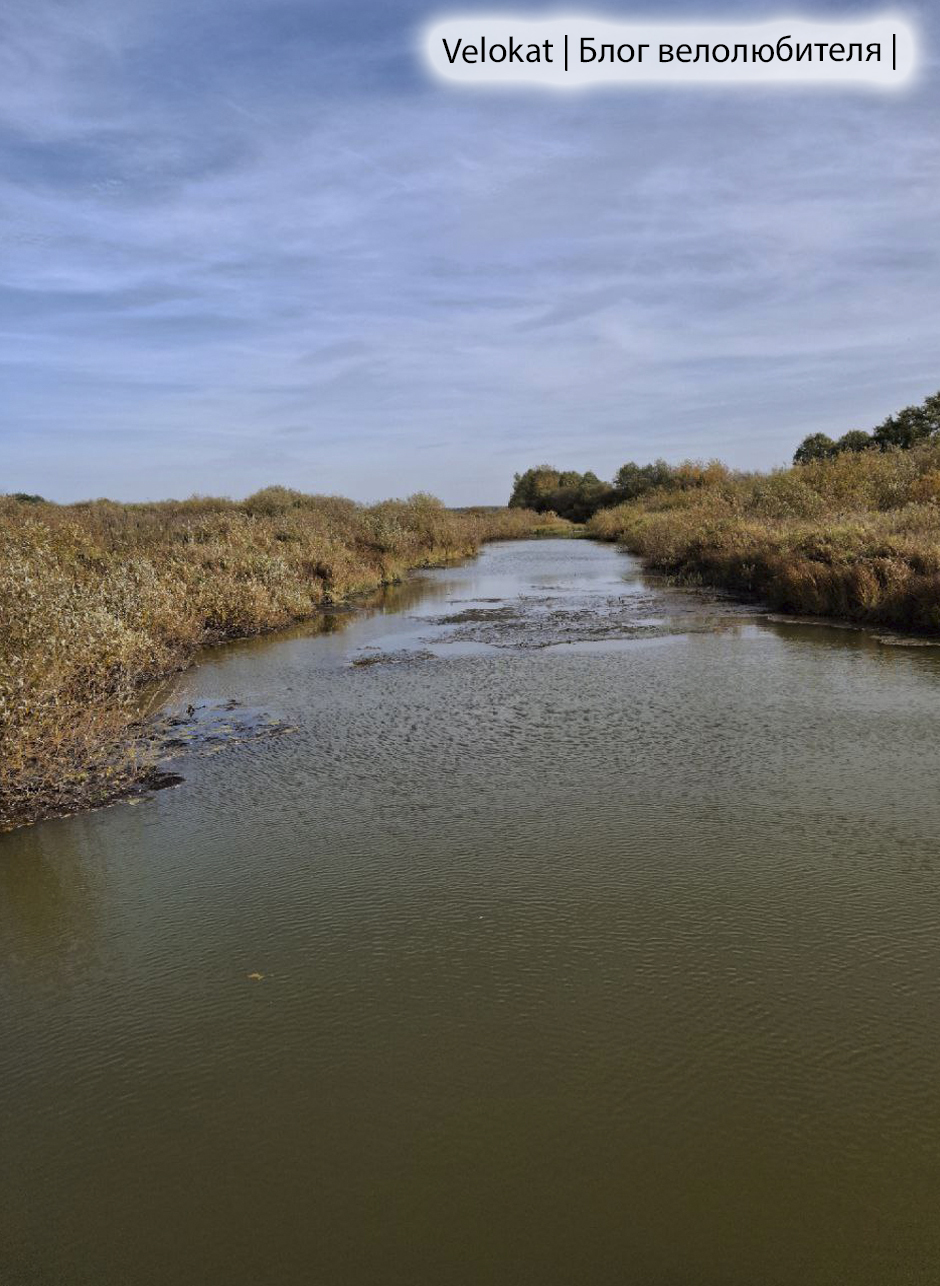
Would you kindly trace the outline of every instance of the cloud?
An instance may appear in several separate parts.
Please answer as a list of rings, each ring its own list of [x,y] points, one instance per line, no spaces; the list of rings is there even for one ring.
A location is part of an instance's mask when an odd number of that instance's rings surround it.
[[[426,5],[363,6],[353,18],[338,5],[234,3],[33,5],[9,9],[0,88],[0,249],[0,486],[67,497],[105,492],[125,497],[218,490],[240,495],[270,481],[370,497],[429,488],[456,503],[503,499],[511,470],[548,458],[609,474],[626,458],[723,454],[741,466],[783,461],[804,432],[866,426],[939,385],[934,338],[940,321],[940,252],[936,247],[940,162],[931,77],[906,96],[666,93],[565,98],[455,92],[426,81],[410,47]]]

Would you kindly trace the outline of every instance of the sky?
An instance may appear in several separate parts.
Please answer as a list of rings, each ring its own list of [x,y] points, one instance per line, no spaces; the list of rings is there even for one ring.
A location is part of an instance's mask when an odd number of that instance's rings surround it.
[[[5,0],[0,26],[0,491],[34,491],[56,500],[246,494],[271,483],[371,500],[429,490],[451,504],[504,503],[515,471],[545,462],[610,477],[625,460],[721,458],[740,469],[784,464],[804,434],[866,428],[940,387],[940,82],[935,73],[940,24],[926,5],[904,10],[919,25],[925,70],[912,90],[657,89],[571,93],[464,89],[432,80],[417,52],[422,24],[453,9],[427,0],[184,0]],[[789,11],[773,4],[662,4],[645,9],[617,2],[591,8],[598,15],[760,19]],[[854,5],[804,5],[803,17],[860,13]],[[545,11],[519,0],[512,12]]]

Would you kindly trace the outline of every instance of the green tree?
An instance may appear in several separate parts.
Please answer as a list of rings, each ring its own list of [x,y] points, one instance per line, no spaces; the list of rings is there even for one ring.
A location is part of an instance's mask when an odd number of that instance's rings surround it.
[[[664,460],[660,459],[650,464],[641,466],[632,461],[625,464],[620,468],[615,476],[614,485],[618,500],[623,501],[634,499],[657,487],[673,485],[673,469]]]
[[[871,434],[861,430],[850,430],[835,442],[835,453],[852,452],[859,452],[871,449],[877,445]]]
[[[563,516],[574,522],[584,522],[605,504],[610,503],[615,497],[613,490],[608,484],[602,481],[590,470],[581,475],[562,475],[576,479],[569,485],[561,487],[549,497],[550,507]]]
[[[928,397],[920,406],[909,406],[889,417],[873,430],[873,440],[884,450],[894,447],[908,449],[927,439],[940,433],[940,392]]]
[[[623,500],[631,499],[643,493],[645,489],[645,484],[641,467],[634,462],[630,461],[621,466],[614,477],[614,485]]]
[[[541,512],[551,510],[575,522],[584,522],[601,506],[617,498],[613,489],[590,470],[583,474],[573,471],[560,471],[549,465],[541,465],[514,476],[514,484],[509,507],[526,507]]]
[[[531,508],[542,512],[549,507],[546,501],[548,495],[559,487],[561,474],[551,465],[541,465],[514,475],[514,486],[509,502],[510,507]]]
[[[836,444],[829,436],[823,433],[816,433],[807,436],[800,444],[794,455],[794,464],[802,464],[812,461],[831,457],[835,452]]]

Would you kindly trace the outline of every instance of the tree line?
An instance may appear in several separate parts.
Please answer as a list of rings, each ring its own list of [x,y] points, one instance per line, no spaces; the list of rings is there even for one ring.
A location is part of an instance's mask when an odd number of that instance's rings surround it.
[[[795,464],[833,457],[846,452],[859,452],[871,450],[909,449],[932,438],[940,436],[940,391],[926,398],[920,405],[909,406],[890,416],[871,431],[851,430],[836,440],[823,433],[815,433],[808,436],[801,442],[794,455]]]
[[[713,479],[716,472],[726,477],[730,471],[717,461],[706,465],[688,461],[673,467],[661,458],[649,464],[639,465],[631,461],[620,467],[612,482],[603,482],[594,472],[561,471],[550,465],[541,465],[514,475],[514,485],[508,506],[544,512],[551,511],[574,522],[585,522],[600,509],[630,501],[658,488],[687,488],[700,486]]]
[[[573,522],[586,522],[599,510],[636,499],[657,488],[684,489],[706,485],[719,473],[729,477],[730,470],[716,461],[706,465],[689,462],[673,466],[660,459],[642,466],[632,461],[621,466],[611,482],[604,481],[590,470],[584,473],[543,464],[515,474],[509,506],[544,512],[552,511]],[[812,433],[801,442],[794,455],[794,465],[838,456],[847,452],[906,450],[930,439],[940,440],[940,391],[917,405],[904,408],[870,431],[851,430],[836,441],[823,433]]]

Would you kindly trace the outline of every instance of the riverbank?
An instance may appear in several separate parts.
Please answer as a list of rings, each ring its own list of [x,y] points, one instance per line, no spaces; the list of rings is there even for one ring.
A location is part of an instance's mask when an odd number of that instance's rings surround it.
[[[154,682],[188,666],[200,648],[274,630],[308,618],[323,608],[398,580],[411,568],[434,566],[472,555],[487,540],[526,537],[564,525],[527,511],[499,509],[451,511],[426,494],[366,507],[342,498],[313,496],[271,487],[241,502],[210,498],[132,506],[103,501],[65,506],[6,497],[0,506],[0,831],[106,801],[132,787],[152,766],[139,756],[136,729],[151,714],[146,694]]]
[[[632,501],[598,511],[586,524],[589,536],[619,542],[654,568],[685,582],[725,588],[742,595],[758,597],[775,610],[815,616],[835,617],[861,625],[888,626],[909,633],[940,635],[940,442],[912,449],[848,453],[765,474],[736,475],[720,464],[679,466],[668,485],[658,487]]]

